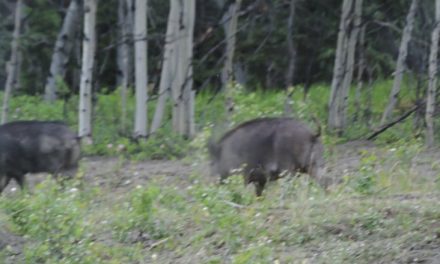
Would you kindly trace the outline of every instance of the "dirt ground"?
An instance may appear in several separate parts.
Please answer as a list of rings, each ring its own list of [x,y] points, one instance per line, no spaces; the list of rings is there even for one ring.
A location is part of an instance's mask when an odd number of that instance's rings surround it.
[[[191,164],[191,161],[173,160],[156,160],[138,161],[134,162],[117,158],[89,157],[84,157],[81,162],[81,170],[83,171],[84,179],[93,186],[108,187],[116,191],[125,191],[140,185],[146,185],[150,179],[156,176],[163,176],[175,185],[189,185],[188,176],[195,172],[202,175],[206,175],[206,181],[216,181],[215,177],[210,177],[209,172],[208,162],[202,163]],[[382,149],[377,148],[373,142],[369,141],[354,141],[338,145],[330,149],[327,159],[327,174],[334,179],[338,179],[342,175],[357,171],[361,162],[362,155],[366,152],[376,154],[379,159],[387,155],[387,152]],[[440,170],[436,169],[433,163],[440,163],[440,150],[434,150],[426,151],[425,149],[412,158],[411,170],[415,173],[428,178],[436,177],[440,174]],[[27,175],[27,180],[31,190],[37,184],[49,176],[46,174],[38,174],[36,175]],[[18,186],[12,180],[8,187],[4,190],[3,195],[8,195],[18,190]],[[397,166],[400,164],[384,164],[382,166]]]
[[[185,187],[191,184],[189,177],[194,172],[207,175],[206,180],[213,181],[217,179],[209,177],[209,170],[207,164],[191,164],[191,161],[171,160],[161,160],[137,162],[133,162],[116,158],[87,157],[83,159],[81,165],[85,180],[92,185],[97,186],[105,190],[111,190],[113,197],[123,196],[132,189],[139,185],[143,186],[147,184],[151,178],[158,176],[164,176],[166,180],[174,185]],[[329,169],[328,173],[333,176],[346,174],[359,169],[362,153],[366,151],[373,152],[379,156],[385,155],[384,150],[380,150],[375,147],[374,143],[366,141],[355,141],[336,146],[330,150],[330,154],[327,160]],[[433,168],[432,163],[440,160],[440,151],[422,151],[414,158],[410,169],[424,177],[438,177],[440,171]],[[7,246],[9,247],[9,252],[20,254],[21,249],[24,239],[9,232],[6,228],[1,226],[2,216],[0,212],[0,250]],[[28,175],[27,178],[31,190],[37,184],[49,176],[43,173],[38,175]],[[18,190],[18,186],[14,183],[11,183],[2,194],[7,196],[12,194]],[[401,197],[396,197],[399,199],[406,199]],[[410,197],[407,199],[414,199],[414,197]]]

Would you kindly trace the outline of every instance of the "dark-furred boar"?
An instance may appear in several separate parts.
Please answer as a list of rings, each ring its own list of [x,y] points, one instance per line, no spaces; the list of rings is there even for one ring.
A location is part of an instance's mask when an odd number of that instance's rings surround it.
[[[55,121],[18,121],[5,124],[0,126],[0,145],[2,148],[0,151],[0,172],[4,175],[0,175],[0,193],[11,179],[15,179],[22,188],[24,184],[24,174],[31,173],[47,172],[53,174],[56,178],[58,173],[63,171],[72,174],[76,171],[80,155],[80,147],[79,140],[75,133],[64,123]]]
[[[211,169],[214,174],[219,174],[223,180],[230,175],[231,171],[242,167],[245,181],[246,184],[253,182],[256,187],[256,194],[260,196],[267,181],[278,179],[281,172],[287,171],[293,173],[299,172],[307,173],[318,181],[323,187],[327,187],[327,184],[323,178],[324,170],[324,160],[323,156],[324,148],[320,140],[320,127],[317,133],[313,133],[306,125],[292,118],[259,118],[242,123],[228,132],[216,143],[210,140],[209,147],[209,152],[211,160]]]

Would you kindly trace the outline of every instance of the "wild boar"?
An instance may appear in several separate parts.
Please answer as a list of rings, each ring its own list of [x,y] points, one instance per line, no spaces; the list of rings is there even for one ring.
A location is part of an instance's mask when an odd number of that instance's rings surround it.
[[[24,184],[24,174],[31,173],[47,172],[53,174],[56,179],[58,173],[63,171],[72,174],[76,171],[80,155],[80,148],[79,139],[74,132],[72,132],[66,124],[56,121],[18,121],[5,124],[0,126],[0,144],[5,144],[7,147],[1,150],[0,153],[7,159],[0,162],[0,170],[7,175],[2,181],[4,186],[0,185],[2,190],[11,178],[15,178],[22,188]],[[14,159],[13,163],[10,159]],[[15,173],[11,173],[12,169]]]
[[[294,119],[281,117],[279,118],[262,118],[251,120],[241,124],[229,131],[216,143],[211,140],[208,146],[211,160],[211,169],[212,173],[220,175],[222,180],[228,177],[233,169],[237,169],[242,167],[244,176],[245,184],[254,183],[256,188],[256,195],[260,197],[267,181],[272,181],[280,178],[280,173],[285,171],[293,173],[299,172],[303,173],[307,173],[318,181],[323,187],[327,187],[325,182],[322,178],[324,171],[324,159],[323,155],[324,149],[323,145],[320,140],[320,126],[317,133],[313,133],[306,125]]]

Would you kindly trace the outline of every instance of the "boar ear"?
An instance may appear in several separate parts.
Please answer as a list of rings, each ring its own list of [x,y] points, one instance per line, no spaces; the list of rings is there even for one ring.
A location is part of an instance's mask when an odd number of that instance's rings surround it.
[[[321,125],[318,118],[317,118],[315,114],[313,114],[312,118],[315,123],[317,127],[317,130],[315,134],[313,135],[315,139],[319,138],[321,135]]]

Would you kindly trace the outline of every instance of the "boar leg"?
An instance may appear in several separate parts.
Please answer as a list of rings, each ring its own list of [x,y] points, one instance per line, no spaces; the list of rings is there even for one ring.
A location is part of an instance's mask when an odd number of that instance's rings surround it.
[[[250,177],[250,182],[253,182],[255,186],[256,195],[259,196],[261,196],[267,181],[267,178],[265,174],[262,170],[253,170]]]
[[[267,181],[270,180],[270,176],[265,174],[267,174],[264,169],[259,166],[257,166],[253,168],[249,166],[248,165],[245,169],[244,177],[245,179],[245,184],[253,183],[255,186],[256,196],[261,196]]]
[[[256,192],[256,196],[261,196],[265,186],[266,182],[267,181],[257,181],[259,182],[254,182]]]
[[[0,195],[4,189],[8,184],[10,180],[10,177],[7,175],[2,174],[4,175],[0,176]]]
[[[8,178],[14,178],[15,180],[18,184],[22,190],[24,190],[26,186],[25,178],[25,174],[15,173],[11,175],[12,176]]]

